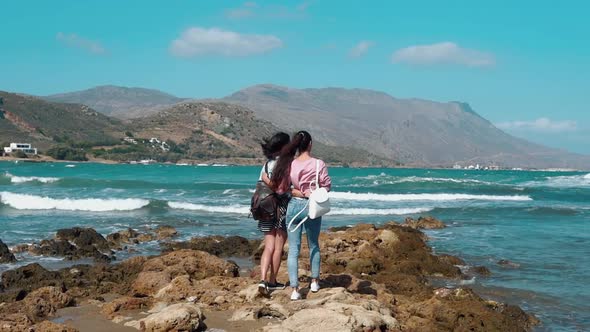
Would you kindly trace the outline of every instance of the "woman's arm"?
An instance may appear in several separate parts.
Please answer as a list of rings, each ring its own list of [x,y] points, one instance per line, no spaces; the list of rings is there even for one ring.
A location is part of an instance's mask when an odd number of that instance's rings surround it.
[[[326,188],[327,192],[331,190],[331,179],[328,173],[327,167],[325,163],[326,162],[320,161],[319,181],[320,187]]]
[[[293,197],[303,198],[308,197],[305,193],[297,189],[293,188],[292,190],[291,188],[291,193]]]
[[[264,183],[268,186],[271,186],[271,181],[266,172],[264,172],[261,178]]]

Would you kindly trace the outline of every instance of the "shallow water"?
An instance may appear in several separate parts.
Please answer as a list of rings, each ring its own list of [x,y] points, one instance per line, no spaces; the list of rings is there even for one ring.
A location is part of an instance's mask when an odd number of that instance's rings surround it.
[[[443,230],[428,232],[435,252],[457,254],[473,265],[485,265],[493,271],[492,278],[478,279],[469,285],[487,296],[519,305],[537,315],[545,324],[538,330],[590,330],[590,289],[585,284],[590,275],[590,174],[582,172],[471,171],[457,170],[387,169],[361,169],[331,168],[330,173],[334,183],[332,195],[333,211],[325,218],[324,227],[348,225],[360,222],[380,223],[431,213],[451,226]],[[92,227],[105,234],[128,227],[140,229],[165,224],[175,226],[184,238],[213,234],[259,237],[255,223],[248,216],[248,203],[259,171],[258,167],[207,167],[164,165],[121,165],[44,163],[0,163],[0,238],[9,245],[31,242],[53,236],[57,229],[76,226]],[[70,264],[54,258],[41,258],[42,264],[54,268]],[[152,242],[139,246],[140,254],[158,251],[158,243]],[[517,264],[518,268],[502,267],[496,263],[501,259],[507,259]],[[22,264],[41,259],[25,255],[19,257]],[[1,271],[18,265],[0,265]],[[117,253],[118,259],[124,259],[129,254]]]

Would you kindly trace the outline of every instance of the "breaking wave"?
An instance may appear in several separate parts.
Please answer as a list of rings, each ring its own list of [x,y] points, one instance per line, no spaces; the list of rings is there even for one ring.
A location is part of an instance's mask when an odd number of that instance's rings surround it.
[[[40,196],[25,194],[20,194],[8,192],[0,192],[0,202],[15,209],[22,210],[55,210],[78,211],[91,211],[95,212],[118,211],[127,211],[136,210],[147,206],[150,202],[149,200],[128,198],[129,199],[72,199],[68,198],[58,199],[44,196]]]
[[[368,201],[450,201],[469,200],[492,201],[530,201],[533,199],[528,196],[520,195],[484,195],[462,194],[453,194],[447,193],[431,194],[427,193],[423,194],[386,194],[364,193],[340,192],[330,192],[330,197],[334,199],[341,200]]]
[[[433,210],[433,208],[408,208],[386,209],[351,208],[333,208],[329,213],[329,215],[401,215],[421,213]],[[226,213],[246,215],[250,213],[248,206],[241,205],[221,206],[215,206],[183,202],[168,202],[168,207],[175,209],[179,209],[217,213]]]
[[[16,176],[9,173],[5,173],[6,177],[10,178],[11,183],[22,183],[31,182],[48,183],[52,183],[60,180],[60,178],[54,177],[40,177],[32,176],[28,177],[22,176]]]
[[[249,213],[249,207],[240,205],[220,206],[215,206],[200,204],[191,203],[183,202],[168,202],[169,208],[178,209],[200,211],[219,213],[247,214]]]
[[[329,215],[402,215],[422,213],[431,211],[435,208],[405,208],[383,209],[355,208],[333,208],[329,213]]]

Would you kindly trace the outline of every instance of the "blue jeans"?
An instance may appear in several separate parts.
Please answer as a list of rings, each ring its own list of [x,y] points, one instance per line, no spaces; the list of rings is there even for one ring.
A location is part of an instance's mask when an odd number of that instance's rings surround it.
[[[319,279],[320,273],[320,256],[319,237],[321,226],[321,217],[314,219],[307,219],[302,226],[293,232],[287,229],[289,246],[288,257],[288,269],[290,284],[291,287],[299,287],[298,276],[298,261],[301,244],[302,230],[305,228],[310,255],[311,277],[315,279]],[[289,203],[286,216],[286,221],[287,225],[302,209],[306,209],[292,222],[291,230],[308,215],[307,200],[294,198]]]

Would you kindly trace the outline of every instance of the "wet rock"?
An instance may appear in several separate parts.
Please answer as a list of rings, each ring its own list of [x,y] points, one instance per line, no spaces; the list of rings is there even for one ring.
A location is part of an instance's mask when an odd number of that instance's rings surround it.
[[[138,242],[142,243],[143,242],[147,242],[154,241],[156,238],[154,234],[148,233],[141,233],[137,238]]]
[[[177,231],[174,227],[167,225],[161,225],[156,228],[155,233],[158,240],[162,240],[171,238],[177,235]]]
[[[402,226],[409,227],[415,229],[441,229],[446,227],[443,222],[431,216],[427,216],[425,217],[419,217],[417,221],[410,217],[407,217],[402,225]]]
[[[502,259],[497,262],[497,264],[503,267],[512,268],[519,268],[520,266],[520,264],[510,261],[511,260]]]
[[[253,255],[260,245],[261,241],[257,240],[249,240],[243,237],[237,236],[231,236],[227,237],[219,236],[209,236],[205,237],[196,237],[186,242],[175,242],[162,244],[163,250],[168,251],[183,249],[187,249],[204,251],[220,257],[248,257]]]
[[[34,255],[53,256],[60,256],[65,257],[66,260],[77,260],[83,258],[93,258],[95,262],[107,263],[111,262],[111,258],[101,252],[93,245],[84,245],[82,246],[74,245],[67,240],[57,240],[52,239],[41,241],[37,246],[37,244],[29,246],[29,253]]]
[[[0,238],[0,264],[13,263],[17,261],[14,255],[2,241]]]
[[[125,323],[125,326],[130,326],[143,331],[201,331],[205,330],[205,326],[203,322],[204,317],[200,309],[197,305],[190,303],[178,303],[163,308],[159,311],[137,321],[132,321]]]
[[[491,276],[492,273],[491,272],[487,267],[483,266],[474,266],[469,269],[469,272],[472,273],[482,276],[487,277],[487,276]]]
[[[19,244],[11,248],[12,253],[23,253],[28,252],[29,248],[29,244]]]
[[[178,250],[158,257],[152,258],[146,261],[141,272],[133,283],[133,294],[139,296],[153,296],[162,288],[169,284],[175,277],[179,276],[186,275],[192,279],[197,280],[212,276],[226,276],[237,277],[239,274],[239,269],[237,265],[223,260],[217,257],[201,251],[189,250]]]
[[[57,240],[65,240],[69,241],[73,243],[78,247],[93,246],[97,248],[98,250],[109,251],[109,245],[107,240],[100,234],[95,230],[91,228],[85,228],[75,227],[68,229],[61,229],[57,231],[56,236]]]
[[[442,255],[438,255],[438,256],[440,260],[453,265],[458,266],[462,266],[466,265],[465,261],[458,257],[446,254],[440,254]]]
[[[119,231],[111,234],[107,235],[106,240],[108,241],[111,248],[119,246],[123,244],[131,244],[139,241],[136,239],[140,234],[136,231],[131,228],[127,228],[129,229]]]

